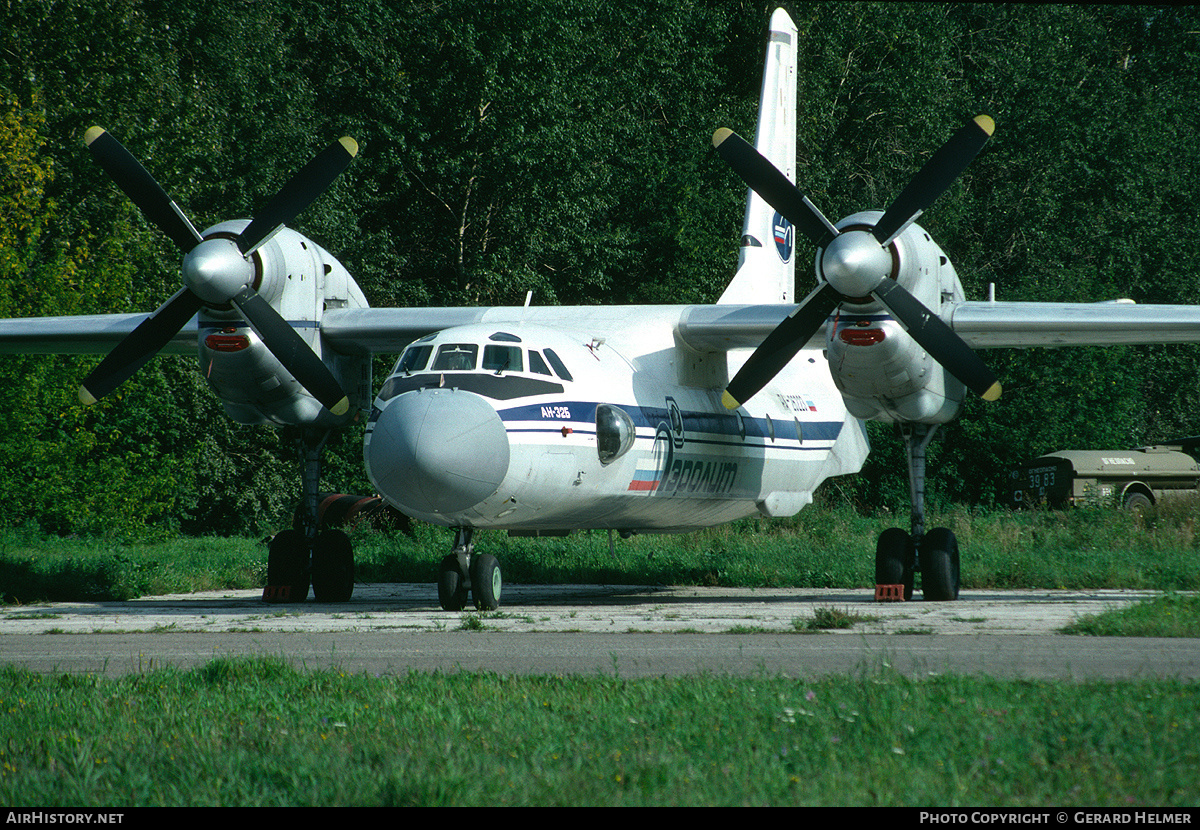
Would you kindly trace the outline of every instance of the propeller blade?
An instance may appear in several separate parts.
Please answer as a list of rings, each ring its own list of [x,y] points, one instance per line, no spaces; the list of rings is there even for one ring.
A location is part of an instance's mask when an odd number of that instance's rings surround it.
[[[231,301],[267,347],[300,384],[335,415],[344,415],[349,409],[348,398],[333,374],[310,347],[270,304],[247,285]]]
[[[100,165],[150,222],[161,230],[185,253],[191,250],[202,238],[178,206],[152,176],[118,140],[101,127],[93,126],[85,132],[84,143]]]
[[[749,187],[761,196],[814,244],[820,247],[839,233],[812,202],[768,160],[751,145],[731,130],[722,127],[714,133],[713,144],[720,156],[727,162]]]
[[[722,397],[722,403],[728,409],[735,409],[750,399],[777,374],[816,333],[840,300],[840,295],[825,282],[812,292],[771,333],[757,348],[731,381]]]
[[[168,343],[199,310],[202,304],[199,298],[189,289],[183,288],[125,337],[86,378],[79,389],[79,397],[82,404],[89,405],[110,393],[133,374]]]
[[[1002,389],[995,376],[966,343],[943,321],[900,285],[888,278],[875,290],[875,294],[905,327],[914,340],[940,364],[969,389],[987,401],[995,401],[1000,397]]]
[[[241,233],[237,240],[238,247],[244,255],[249,255],[281,226],[289,222],[330,186],[356,155],[358,146],[354,139],[347,136],[338,140],[316,156],[290,179],[276,194]]]
[[[926,163],[887,209],[873,231],[873,235],[885,247],[939,197],[968,166],[994,132],[995,126],[993,119],[986,115],[980,115],[958,130]]]

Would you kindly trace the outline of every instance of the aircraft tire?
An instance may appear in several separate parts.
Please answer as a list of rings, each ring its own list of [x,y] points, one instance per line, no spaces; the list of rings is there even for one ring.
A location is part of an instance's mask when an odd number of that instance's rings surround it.
[[[922,577],[923,598],[928,601],[952,601],[958,598],[960,583],[960,566],[958,545],[955,535],[947,528],[935,528],[927,533],[921,542],[919,554]]]
[[[487,611],[495,610],[499,608],[502,585],[501,571],[496,557],[489,554],[479,554],[472,557],[470,571],[471,591],[476,609]]]
[[[328,529],[319,533],[313,543],[312,588],[315,600],[321,602],[348,602],[352,596],[354,584],[354,568],[353,549],[348,537],[342,530]]]
[[[309,577],[307,572],[306,547],[304,536],[298,531],[290,529],[276,534],[268,544],[267,586],[263,597],[264,601],[275,603],[302,602],[306,600],[309,587]]]
[[[882,533],[878,539],[876,553],[876,585],[904,585],[904,597],[906,601],[911,599],[914,582],[914,558],[910,534],[899,528],[889,528]]]
[[[450,554],[443,558],[439,566],[438,579],[438,595],[440,607],[447,611],[461,611],[467,604],[468,585],[467,578],[463,572],[458,555]]]

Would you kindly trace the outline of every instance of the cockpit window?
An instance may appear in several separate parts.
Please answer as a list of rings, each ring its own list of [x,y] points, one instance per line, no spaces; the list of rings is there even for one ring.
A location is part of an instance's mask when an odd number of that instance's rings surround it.
[[[475,368],[478,351],[478,346],[474,344],[445,344],[440,347],[432,368],[433,371],[450,371],[471,370]]]
[[[488,344],[484,348],[482,367],[485,370],[493,371],[499,374],[505,372],[518,372],[523,370],[522,357],[522,350],[519,346],[493,345]]]
[[[408,373],[417,372],[423,370],[426,366],[432,353],[432,345],[415,345],[409,347],[404,353],[401,359],[397,370]]]
[[[530,349],[529,354],[529,363],[530,371],[534,373],[552,376],[552,372],[539,352]]]
[[[553,350],[546,348],[544,351],[546,358],[560,378],[567,381],[572,381],[573,377],[561,360]]]

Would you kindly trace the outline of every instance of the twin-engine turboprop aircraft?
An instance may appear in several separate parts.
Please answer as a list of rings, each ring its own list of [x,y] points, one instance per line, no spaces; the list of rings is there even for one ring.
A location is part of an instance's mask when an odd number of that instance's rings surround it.
[[[380,495],[409,516],[455,529],[453,547],[439,568],[438,599],[445,609],[498,607],[502,587],[496,558],[473,550],[477,528],[547,536],[587,528],[621,532],[676,532],[711,526],[749,515],[789,516],[806,506],[822,480],[859,471],[869,450],[863,420],[896,422],[907,443],[913,509],[910,528],[885,531],[877,545],[877,581],[888,595],[910,596],[919,570],[925,599],[955,599],[959,588],[958,544],[949,529],[924,530],[924,452],[937,427],[956,416],[967,390],[994,400],[1001,386],[970,347],[1200,342],[1200,309],[1182,306],[969,302],[944,251],[914,222],[981,150],[995,126],[981,115],[956,132],[885,211],[861,211],[832,224],[795,185],[797,30],[782,9],[772,17],[754,144],[722,128],[713,138],[718,151],[750,185],[737,273],[716,305],[372,309],[346,269],[317,244],[285,226],[332,182],[358,149],[344,138],[311,161],[251,220],[230,220],[199,233],[161,187],[112,135],[93,127],[84,139],[92,154],[146,216],[182,250],[183,288],[154,313],[0,321],[0,352],[109,353],[83,383],[79,395],[86,404],[110,392],[156,353],[199,353],[200,370],[235,422],[286,427],[304,457],[302,527],[277,534],[270,547],[267,600],[303,600],[311,584],[318,600],[347,600],[353,588],[353,554],[346,534],[318,526],[320,453],[329,432],[365,417],[364,462]],[[793,299],[796,246],[805,241],[815,246],[817,288],[796,306]],[[400,352],[398,363],[373,399],[369,356]]]

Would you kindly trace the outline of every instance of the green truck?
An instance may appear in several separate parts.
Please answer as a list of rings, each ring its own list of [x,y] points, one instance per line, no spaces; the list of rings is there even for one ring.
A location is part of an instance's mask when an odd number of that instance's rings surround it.
[[[1195,445],[1172,444],[1146,447],[1129,450],[1068,450],[1049,453],[1010,469],[1001,494],[1006,503],[1015,508],[1041,505],[1064,507],[1076,504],[1109,504],[1137,511],[1151,506],[1166,494],[1195,492],[1200,481],[1200,466],[1194,457],[1183,450]]]

